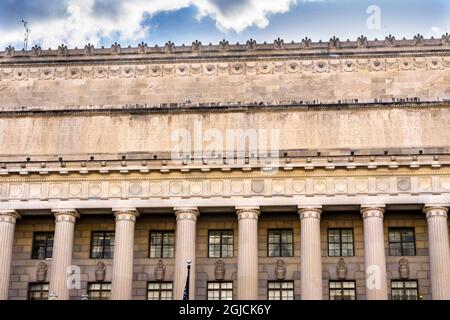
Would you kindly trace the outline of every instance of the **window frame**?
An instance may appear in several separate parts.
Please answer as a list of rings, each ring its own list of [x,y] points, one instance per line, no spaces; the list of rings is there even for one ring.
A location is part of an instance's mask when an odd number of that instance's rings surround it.
[[[328,257],[354,257],[355,255],[355,243],[354,232],[354,228],[346,228],[348,227],[342,228],[337,227],[335,228],[328,228],[327,231],[327,253]],[[329,234],[331,230],[338,230],[339,232],[339,247],[340,255],[330,255],[330,234]],[[343,255],[343,244],[349,244],[349,242],[347,242],[343,243],[342,238],[342,231],[344,230],[351,230],[352,240],[351,244],[352,246],[352,255]],[[334,241],[333,244],[337,244]]]
[[[415,231],[415,227],[388,227],[388,238],[389,256],[417,256],[416,239]],[[412,234],[413,240],[412,239],[413,247],[413,255],[405,255],[404,249],[404,245],[405,241],[403,240],[403,236],[402,231],[404,230],[412,230]],[[400,243],[400,255],[393,255],[392,253],[391,244],[395,244],[393,243]],[[390,237],[391,231],[396,231],[400,232],[400,242],[396,241],[391,241]],[[412,242],[405,242],[407,243],[411,243]]]
[[[32,260],[43,260],[52,259],[53,254],[54,242],[54,231],[34,231],[33,234],[31,257]],[[36,244],[36,235],[41,235],[43,234],[47,235],[46,236],[45,245],[45,251],[44,256],[43,258],[37,257],[35,256],[36,250],[35,252]],[[47,257],[48,250],[49,246],[48,243],[50,233],[52,236],[53,240],[51,248],[52,249],[51,251],[52,253],[50,257]]]
[[[271,229],[267,229],[267,243],[266,241],[267,247],[267,257],[279,258],[294,257],[294,232],[293,228],[269,228]],[[283,245],[281,233],[280,234],[280,240],[277,245],[279,246],[279,255],[270,255],[270,244],[271,244],[270,240],[270,236],[272,231],[279,231],[281,232],[286,231],[290,231],[292,236],[292,242],[290,243],[291,247],[291,255],[283,255],[282,252],[282,245]]]
[[[112,259],[114,258],[115,244],[115,231],[111,230],[106,230],[108,231],[91,231],[91,235],[90,252],[90,259]],[[102,250],[102,256],[100,257],[93,257],[94,239],[94,234],[97,234],[95,233],[99,233],[103,234],[103,238],[105,234],[110,233],[114,234],[114,240],[112,245],[111,245],[107,247],[112,247],[112,253],[111,257],[105,257],[105,244],[103,241]]]
[[[353,283],[353,288],[350,288],[351,289],[354,291],[354,300],[358,300],[357,299],[356,280],[329,280],[328,286],[329,292],[329,298],[327,298],[331,301],[343,301],[346,299],[338,299],[340,300],[335,299],[331,300],[331,292],[334,291],[341,290],[343,293],[343,290],[347,289],[348,290],[349,288],[344,288],[342,284],[346,282]],[[341,283],[341,288],[339,289],[335,288],[331,288],[331,283]],[[342,294],[339,296],[343,297],[344,295]]]
[[[173,293],[174,288],[173,283],[173,281],[149,281],[147,282],[146,293],[146,300],[153,301],[165,301],[161,299],[161,293],[164,292],[171,292],[171,299],[164,299],[167,300],[174,300]],[[151,284],[158,284],[159,286],[158,290],[151,290],[154,292],[158,292],[158,298],[157,300],[153,299],[149,299],[149,290],[150,292],[149,285]],[[169,290],[165,290],[167,289],[162,290],[161,287],[162,284],[171,284],[171,289]]]
[[[230,292],[231,290],[231,299],[229,300],[233,300],[234,289],[234,285],[233,281],[208,281],[207,284],[207,294],[206,299],[209,301],[230,301],[227,299],[222,299],[222,292]],[[219,288],[217,289],[211,289],[211,291],[218,291],[219,293],[219,298],[218,300],[214,299],[209,299],[209,294],[210,290],[209,285],[212,284],[219,284]],[[231,289],[223,288],[222,287],[223,284],[230,284],[231,282]]]
[[[208,232],[208,258],[233,258],[234,256],[234,248],[235,250],[234,241],[235,243],[234,231],[233,229],[209,229]],[[220,255],[217,257],[212,257],[210,248],[211,244],[210,241],[210,237],[212,232],[220,232],[220,242],[219,246],[220,250]],[[224,232],[231,232],[232,243],[231,244],[231,256],[228,256],[224,257],[223,254],[223,246],[224,246],[223,242],[223,238]]]
[[[175,230],[149,230],[148,251],[148,258],[151,259],[170,259],[175,257],[176,239],[176,237]],[[151,243],[152,237],[152,233],[161,233],[162,237],[161,238],[161,246],[159,254],[157,257],[152,257],[151,255],[152,241]],[[173,256],[168,257],[164,257],[164,234],[172,234],[173,236]]]
[[[271,289],[270,286],[271,283],[280,283],[278,284],[287,283],[291,283],[292,285],[292,289],[290,287],[289,290],[292,290],[292,296],[292,300],[295,300],[295,281],[293,280],[270,280],[268,281],[267,282],[267,300],[270,301],[289,301],[291,300],[286,300],[282,299],[283,295],[283,290],[287,290],[282,288],[282,286],[281,284],[280,288],[275,289]],[[273,299],[271,300],[270,297],[270,292],[273,291],[279,291],[280,295],[280,299],[275,300]]]
[[[29,282],[28,285],[27,296],[27,300],[37,300],[35,301],[44,300],[48,300],[49,294],[49,282]],[[41,297],[41,299],[31,299],[31,293],[33,292],[39,292]],[[32,290],[30,289],[34,286],[45,286],[45,285],[47,286],[47,290],[43,290],[41,287],[41,290]],[[42,294],[44,293],[47,292],[47,299],[42,299]]]
[[[112,287],[112,283],[110,282],[95,281],[93,282],[88,282],[87,285],[87,293],[89,297],[90,300],[110,300],[111,298]],[[103,298],[97,299],[92,299],[90,293],[93,292],[99,292],[101,298],[102,293],[107,292],[109,291],[109,297],[106,299],[101,299]],[[100,285],[100,290],[91,290],[90,287],[92,285]],[[103,285],[109,285],[109,290],[105,290],[101,287],[103,287]]]
[[[401,290],[402,292],[402,296],[405,297],[406,290],[410,290],[415,289],[417,293],[416,295],[417,299],[414,299],[416,300],[420,300],[420,298],[419,283],[417,279],[391,279],[390,286],[391,291],[390,293],[391,295],[390,300],[401,301],[414,301],[414,300],[404,299],[393,299],[393,293],[394,289],[396,291]],[[415,288],[406,288],[405,285],[406,282],[413,282],[417,285],[416,286]],[[401,282],[402,284],[402,288],[393,288],[392,284],[394,283],[392,282]]]

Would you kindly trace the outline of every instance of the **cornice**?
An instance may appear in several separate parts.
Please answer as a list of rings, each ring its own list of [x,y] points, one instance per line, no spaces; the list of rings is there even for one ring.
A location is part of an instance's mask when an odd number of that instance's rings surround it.
[[[294,54],[301,55],[312,55],[332,53],[351,54],[367,54],[397,52],[405,53],[427,51],[439,51],[447,48],[450,44],[450,34],[445,34],[438,39],[425,39],[422,35],[418,34],[411,39],[396,39],[393,35],[386,36],[384,40],[369,40],[363,35],[354,41],[343,41],[338,38],[334,37],[325,42],[321,41],[315,42],[308,38],[304,38],[299,42],[287,42],[279,38],[270,43],[258,43],[251,38],[244,44],[231,44],[224,39],[217,44],[203,45],[200,41],[195,41],[190,45],[177,46],[170,41],[161,46],[156,45],[152,47],[145,43],[141,43],[136,47],[123,47],[116,43],[109,48],[96,48],[89,43],[83,48],[70,49],[62,43],[56,50],[46,50],[36,46],[28,51],[20,51],[8,46],[4,51],[0,51],[0,63],[15,63],[20,62],[24,63],[43,62],[47,60],[66,61],[116,61],[133,59],[137,60],[144,59],[196,59],[220,57],[221,59],[229,57],[231,58],[253,56],[274,56]]]
[[[369,173],[373,176],[388,175],[394,173],[398,175],[433,175],[448,174],[450,170],[450,154],[433,155],[429,154],[415,154],[414,150],[409,150],[409,155],[360,155],[346,156],[342,155],[306,156],[296,156],[294,151],[284,152],[285,156],[281,158],[273,158],[262,161],[256,158],[244,158],[231,161],[219,158],[212,159],[174,160],[142,160],[62,161],[22,162],[12,159],[0,162],[0,182],[7,181],[50,181],[69,180],[73,181],[82,180],[101,180],[106,181],[113,179],[125,180],[129,179],[146,180],[158,179],[162,180],[169,179],[202,179],[206,177],[213,179],[224,177],[260,177],[277,175],[286,177],[295,176],[314,176],[318,177],[339,176],[360,176]]]
[[[110,105],[105,105],[73,106],[65,105],[49,107],[22,106],[18,107],[11,107],[5,106],[0,109],[0,116],[3,118],[28,117],[32,116],[36,117],[78,115],[88,116],[107,115],[111,116],[120,115],[170,114],[195,114],[201,112],[213,113],[260,112],[276,111],[277,112],[288,112],[294,110],[301,110],[305,111],[316,110],[324,110],[328,111],[341,110],[394,109],[402,109],[437,108],[450,108],[450,100],[431,100],[427,101],[414,97],[415,98],[381,99],[376,99],[376,101],[361,101],[357,99],[347,100],[339,100],[335,102],[309,101],[298,101],[294,100],[288,101],[232,102],[189,103],[185,102],[179,103],[142,104]]]

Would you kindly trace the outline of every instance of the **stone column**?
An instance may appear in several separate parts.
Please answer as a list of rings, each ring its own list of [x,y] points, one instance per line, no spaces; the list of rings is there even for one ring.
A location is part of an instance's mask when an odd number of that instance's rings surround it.
[[[199,213],[198,209],[195,207],[182,207],[174,209],[177,221],[176,234],[175,264],[174,287],[173,295],[175,300],[182,300],[187,277],[187,260],[191,261],[190,281],[189,290],[189,300],[195,299],[195,270],[196,242],[196,224]]]
[[[449,233],[447,218],[448,208],[440,206],[427,205],[423,208],[426,215],[428,228],[429,255],[430,261],[431,282],[432,296],[432,300],[450,300],[450,252],[448,231]]]
[[[369,206],[367,207],[361,207],[361,213],[363,218],[364,232],[365,271],[366,273],[366,300],[387,300],[387,288],[386,267],[385,248],[383,222],[384,212],[384,208],[381,206]]]
[[[131,300],[132,296],[133,268],[134,250],[134,232],[136,219],[139,215],[136,209],[113,209],[116,221],[113,263],[112,277],[111,296],[111,300]]]
[[[238,289],[237,294],[238,300],[258,300],[258,220],[260,213],[259,207],[237,207],[236,211],[238,218],[238,274],[237,272]]]
[[[54,244],[50,277],[49,288],[49,294],[55,294],[55,298],[58,300],[69,300],[69,285],[68,281],[70,273],[69,267],[72,265],[72,257],[74,233],[75,222],[79,215],[75,209],[56,209],[52,211],[55,217],[55,223]]]
[[[14,236],[14,231],[16,220],[21,217],[18,213],[13,210],[0,210],[0,242],[1,246],[0,255],[0,300],[8,300],[8,294],[10,281],[11,267],[12,256]]]
[[[320,228],[321,208],[315,207],[299,207],[298,212],[300,216],[301,224],[301,296],[302,300],[322,300],[323,296],[322,279],[321,247]]]

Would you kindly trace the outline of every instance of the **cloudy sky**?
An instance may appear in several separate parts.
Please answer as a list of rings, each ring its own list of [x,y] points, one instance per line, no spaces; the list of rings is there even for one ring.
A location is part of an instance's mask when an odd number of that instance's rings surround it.
[[[259,42],[268,41],[280,37],[287,41],[298,41],[307,36],[315,41],[328,39],[334,35],[342,39],[355,39],[362,33],[370,38],[383,38],[390,33],[399,38],[405,37],[409,38],[418,33],[431,37],[440,37],[443,33],[450,32],[450,0],[269,0],[13,0],[0,0],[0,50],[9,45],[19,48],[23,48],[24,30],[21,19],[28,21],[31,29],[29,47],[37,44],[44,48],[56,48],[61,42],[71,47],[83,47],[87,43],[107,47],[116,42],[126,46],[130,45],[135,46],[142,40],[150,45],[163,44],[169,40],[179,44],[190,44],[195,40],[200,40],[203,44],[216,43],[225,38],[231,42],[244,42],[252,37]]]

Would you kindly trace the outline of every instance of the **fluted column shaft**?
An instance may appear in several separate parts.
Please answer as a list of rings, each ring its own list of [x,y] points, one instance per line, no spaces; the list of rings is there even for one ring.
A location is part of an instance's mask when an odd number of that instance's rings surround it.
[[[448,232],[448,222],[447,220],[448,208],[437,206],[424,206],[424,213],[426,214],[428,229],[429,254],[430,260],[431,282],[432,300],[450,300],[450,252]]]
[[[367,300],[387,300],[387,289],[386,266],[384,234],[383,224],[384,214],[384,207],[363,207],[361,211],[363,219],[364,231],[365,272],[366,274],[366,296]]]
[[[74,229],[76,220],[79,216],[76,210],[68,210],[53,210],[55,218],[55,227],[53,253],[49,287],[49,294],[54,294],[56,295],[55,299],[60,300],[69,300],[70,287],[68,281],[70,274],[68,273],[69,268],[72,264],[72,257],[74,233]]]
[[[115,232],[114,254],[113,261],[111,296],[111,300],[131,300],[132,296],[133,269],[134,249],[134,232],[136,219],[139,215],[136,209],[113,209],[116,221]]]
[[[260,213],[260,209],[257,207],[238,207],[236,211],[238,218],[238,275],[237,273],[238,289],[237,294],[238,300],[258,300],[258,220]]]
[[[320,228],[321,208],[299,208],[298,210],[301,222],[301,296],[302,300],[322,300],[323,296],[322,279],[321,247],[320,234]]]
[[[174,283],[174,290],[173,294],[175,300],[181,300],[183,297],[184,289],[186,284],[187,272],[187,261],[190,259],[191,263],[189,293],[189,299],[191,300],[195,299],[195,269],[196,241],[196,224],[199,213],[198,209],[194,207],[185,207],[181,208],[174,208],[177,220],[176,235],[175,268]]]
[[[0,211],[0,243],[1,247],[0,254],[0,300],[7,300],[8,296],[9,286],[11,270],[12,252],[13,250],[14,232],[16,221],[20,216],[18,213],[12,210],[6,210],[4,211]]]

